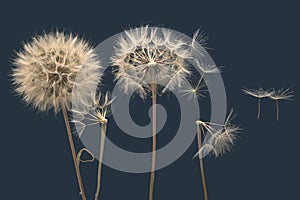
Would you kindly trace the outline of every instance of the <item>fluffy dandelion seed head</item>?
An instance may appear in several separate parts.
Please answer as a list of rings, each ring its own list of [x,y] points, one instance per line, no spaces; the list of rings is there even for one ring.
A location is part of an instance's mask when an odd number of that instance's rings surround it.
[[[125,90],[125,92],[130,91],[131,88],[137,89],[141,96],[145,94],[149,83],[164,83],[169,90],[176,86],[180,86],[184,80],[184,77],[190,72],[186,67],[186,61],[184,60],[191,56],[190,52],[186,49],[186,44],[180,37],[175,35],[172,31],[165,29],[151,28],[147,26],[145,27],[127,30],[123,35],[121,35],[117,43],[112,61],[113,64],[119,67],[115,77],[120,81],[122,86]]]
[[[42,111],[48,110],[52,107],[56,113],[63,107],[70,109],[73,93],[73,87],[76,85],[78,93],[76,97],[77,99],[81,99],[80,95],[85,96],[85,92],[92,86],[97,85],[100,78],[100,63],[97,61],[95,52],[86,42],[71,34],[66,34],[62,32],[51,32],[33,38],[31,42],[25,44],[23,51],[18,52],[14,62],[15,67],[13,70],[12,74],[14,85],[16,86],[15,91],[22,96],[25,102]],[[78,78],[76,76],[79,71],[82,75]]]

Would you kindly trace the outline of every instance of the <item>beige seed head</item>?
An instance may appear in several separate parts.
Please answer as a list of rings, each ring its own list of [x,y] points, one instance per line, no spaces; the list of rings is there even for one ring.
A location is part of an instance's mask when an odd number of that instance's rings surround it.
[[[98,85],[101,75],[99,70],[101,67],[94,51],[89,44],[75,35],[58,32],[45,33],[42,35],[33,37],[31,42],[24,44],[24,49],[18,52],[16,57],[13,63],[15,67],[12,70],[12,78],[16,93],[20,95],[26,103],[41,111],[46,111],[53,108],[56,113],[63,107],[69,110],[71,107],[72,98],[74,94],[79,102],[84,100],[86,95],[90,92],[88,89]],[[76,87],[76,94],[75,94],[73,88]],[[77,77],[79,71],[81,75]]]
[[[172,31],[165,29],[160,30],[159,28],[145,26],[140,28],[130,29],[120,36],[115,47],[114,55],[112,59],[113,64],[119,67],[115,77],[120,83],[126,93],[132,90],[137,90],[141,97],[145,97],[146,92],[149,88],[149,83],[163,83],[165,89],[161,92],[164,92],[168,89],[172,89],[176,87],[180,87],[183,83],[187,74],[189,74],[189,70],[187,68],[185,59],[190,58],[192,53],[186,50],[187,43],[183,41],[180,37],[175,35]]]
[[[90,104],[86,106],[88,108],[85,110],[80,110],[72,109],[73,117],[72,121],[76,126],[78,135],[81,135],[84,130],[88,126],[99,124],[107,124],[111,109],[111,105],[115,98],[111,98],[111,96],[109,92],[104,93],[100,93],[95,95],[91,95],[90,97],[91,99]]]

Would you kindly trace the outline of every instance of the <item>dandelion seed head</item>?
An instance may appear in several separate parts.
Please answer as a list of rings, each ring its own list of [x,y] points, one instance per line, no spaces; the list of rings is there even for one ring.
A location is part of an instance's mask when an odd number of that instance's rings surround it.
[[[197,125],[201,128],[202,132],[202,134],[206,134],[204,133],[205,129],[210,136],[209,140],[202,146],[208,148],[208,146],[214,151],[212,151],[216,157],[219,156],[223,155],[224,153],[229,152],[232,148],[239,132],[241,131],[240,127],[234,124],[232,124],[232,120],[234,119],[233,110],[231,110],[231,111],[228,115],[224,123],[225,124],[218,124],[211,122],[206,122],[199,120],[196,121],[196,125]],[[197,154],[201,153],[201,148]]]
[[[101,77],[99,72],[100,64],[96,57],[95,53],[88,43],[78,37],[78,36],[57,31],[57,32],[44,33],[43,35],[33,37],[31,42],[24,44],[24,49],[18,52],[16,57],[13,62],[15,67],[12,71],[12,78],[16,93],[23,97],[24,101],[41,111],[46,111],[53,108],[56,113],[63,107],[69,110],[71,108],[71,104],[73,92],[73,87],[76,86],[78,90],[76,98],[81,99],[80,95],[85,96],[85,91],[92,86],[97,85],[100,78]],[[78,79],[77,75],[79,71],[83,74]]]
[[[93,100],[89,101],[91,105],[85,105],[86,109],[78,111],[79,110],[73,109],[72,110],[73,116],[72,123],[74,123],[75,124],[77,128],[78,134],[79,135],[85,130],[86,126],[94,125],[99,124],[107,124],[109,115],[110,115],[110,110],[111,104],[114,100],[114,97],[112,100],[109,92],[107,92],[104,94],[100,93],[95,95],[91,95],[90,98]]]
[[[126,92],[133,88],[142,96],[144,96],[150,83],[166,83],[164,92],[168,89],[173,89],[175,86],[178,87],[183,83],[185,77],[189,72],[186,66],[186,59],[191,57],[191,52],[186,49],[187,44],[182,38],[171,31],[172,30],[154,28],[146,26],[144,27],[127,30],[119,39],[115,48],[115,52],[111,62],[119,68],[115,76],[121,83]]]
[[[215,156],[220,156],[227,152],[231,151],[231,147],[232,148],[237,137],[237,134],[239,129],[236,127],[227,127],[222,130],[219,131],[213,135],[212,146],[214,147],[215,151],[214,150]]]

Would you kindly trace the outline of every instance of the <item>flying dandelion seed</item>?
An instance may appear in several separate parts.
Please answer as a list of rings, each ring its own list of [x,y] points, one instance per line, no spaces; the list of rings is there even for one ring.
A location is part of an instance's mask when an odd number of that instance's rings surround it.
[[[205,93],[208,91],[204,88],[206,88],[206,83],[204,83],[203,75],[204,77],[205,73],[204,73],[203,73],[199,80],[193,78],[189,78],[192,79],[189,81],[191,84],[192,85],[186,84],[180,89],[180,91],[182,94],[182,96],[186,96],[188,100],[194,99],[192,100],[197,101],[202,98],[205,97]]]
[[[18,52],[13,63],[15,67],[12,70],[12,78],[16,93],[22,97],[25,102],[40,111],[47,111],[52,108],[55,113],[62,110],[65,122],[77,177],[79,184],[81,197],[85,200],[86,197],[79,169],[76,160],[76,154],[67,112],[71,109],[72,96],[84,105],[86,103],[84,97],[89,92],[88,88],[93,88],[98,82],[101,75],[99,72],[100,64],[93,49],[89,44],[75,35],[57,31],[55,32],[45,33],[39,36],[33,37],[31,42],[24,44],[24,49]],[[75,76],[80,72],[83,75],[79,77]],[[72,91],[75,86],[77,92]]]
[[[111,99],[110,95],[107,91],[104,96],[100,93],[94,96],[92,96],[92,104],[87,106],[87,107],[86,111],[81,111],[73,110],[73,113],[75,113],[74,120],[73,118],[72,122],[78,125],[76,126],[79,127],[79,132],[83,132],[86,126],[100,124],[101,128],[100,144],[98,169],[97,180],[97,186],[95,196],[95,200],[98,200],[100,192],[101,180],[102,165],[104,149],[105,140],[107,129],[108,115],[109,117],[110,112],[110,108],[111,104],[114,99]]]
[[[279,121],[279,105],[278,101],[281,100],[292,100],[292,99],[294,95],[293,96],[293,91],[290,91],[289,87],[288,89],[281,88],[283,89],[281,89],[276,92],[274,88],[273,91],[273,93],[269,96],[268,97],[273,100],[275,100],[276,106],[276,120]]]
[[[256,98],[258,98],[258,112],[257,116],[258,120],[260,118],[261,108],[261,99],[263,98],[270,97],[274,92],[275,91],[269,90],[266,91],[262,88],[260,88],[256,90],[257,89],[245,89],[247,88],[243,89],[243,92],[248,95],[252,96]]]

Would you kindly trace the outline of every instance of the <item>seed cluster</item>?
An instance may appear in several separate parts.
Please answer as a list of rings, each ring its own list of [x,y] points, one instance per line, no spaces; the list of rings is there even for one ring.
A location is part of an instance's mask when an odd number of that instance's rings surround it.
[[[81,40],[77,36],[67,35],[59,32],[55,32],[36,37],[31,42],[24,45],[24,50],[19,52],[14,61],[15,67],[12,74],[17,93],[22,96],[26,103],[30,103],[35,107],[42,111],[48,110],[53,107],[55,112],[59,111],[63,106],[69,109],[72,99],[72,95],[76,77],[78,72],[81,71],[88,74],[92,74],[100,68],[99,63],[96,59],[94,53],[87,43]],[[85,88],[90,85],[96,85],[99,79],[98,73],[95,73],[89,77],[82,78],[79,87]]]
[[[124,63],[136,67],[153,63],[153,64],[157,64],[164,65],[170,69],[173,70],[178,70],[183,64],[183,60],[173,52],[172,52],[164,46],[155,47],[147,48],[139,46],[131,53],[128,53],[124,59]]]

